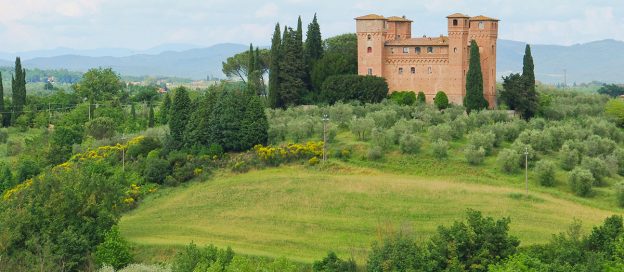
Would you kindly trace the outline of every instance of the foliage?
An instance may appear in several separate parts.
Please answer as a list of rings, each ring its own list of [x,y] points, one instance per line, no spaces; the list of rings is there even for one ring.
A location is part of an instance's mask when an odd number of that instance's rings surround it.
[[[72,86],[72,87],[80,97],[85,97],[91,103],[108,100],[118,96],[123,87],[123,83],[118,75],[110,68],[95,68],[87,71],[79,82]]]
[[[395,91],[390,94],[389,99],[396,102],[397,104],[401,105],[405,105],[409,106],[413,105],[417,102],[417,98],[415,93],[411,91]]]
[[[425,92],[419,91],[417,97],[417,101],[419,105],[424,105],[426,102],[426,97],[424,93]]]
[[[181,145],[184,139],[184,133],[189,119],[192,111],[190,98],[189,98],[187,89],[183,87],[180,87],[174,90],[174,96],[173,101],[171,107],[171,113],[169,121],[170,132],[173,142],[177,145]]]
[[[285,146],[277,147],[257,145],[253,147],[256,155],[260,160],[268,165],[278,165],[282,163],[298,160],[308,160],[314,157],[321,157],[323,153],[323,142],[308,142],[305,144],[289,144]]]
[[[534,272],[551,271],[549,265],[543,263],[540,259],[521,253],[510,256],[509,258],[498,264],[494,264],[489,266],[488,271],[493,272]]]
[[[404,135],[400,137],[399,144],[400,149],[402,153],[409,154],[415,154],[419,153],[422,145],[422,141],[423,141],[420,137],[412,135],[413,134],[404,134]]]
[[[611,99],[605,106],[605,112],[608,117],[613,119],[615,122],[615,124],[621,127],[624,127],[624,100],[622,99]]]
[[[466,159],[469,164],[474,165],[479,165],[483,163],[485,156],[486,152],[484,148],[483,147],[479,147],[472,145],[468,145],[464,150],[464,154]]]
[[[114,136],[116,124],[114,120],[110,118],[106,117],[99,117],[91,120],[85,124],[85,130],[88,135],[94,138],[99,140],[101,139],[110,138]]]
[[[232,262],[235,254],[229,247],[225,250],[217,248],[211,245],[201,249],[197,247],[194,243],[191,243],[182,250],[177,253],[174,259],[172,267],[172,272],[184,272],[207,271],[224,271],[227,266]]]
[[[272,39],[272,43],[270,51],[269,74],[268,103],[271,108],[279,108],[284,107],[283,101],[280,98],[280,78],[279,73],[280,69],[281,41],[280,26],[278,22],[275,27],[274,33]]]
[[[159,110],[159,120],[161,124],[166,124],[169,122],[171,105],[172,102],[170,97],[169,92],[167,92],[164,97],[161,106]]]
[[[384,271],[432,271],[434,263],[428,258],[430,257],[426,249],[418,245],[414,239],[402,234],[397,234],[383,240],[382,244],[377,243],[373,243],[372,248],[367,261],[367,270],[371,272]]]
[[[145,163],[143,174],[145,181],[159,184],[163,184],[166,178],[171,172],[170,163],[166,160],[157,157],[155,158],[149,158],[145,159],[144,163]]]
[[[82,132],[80,127],[76,126],[58,126],[52,134],[50,144],[50,149],[47,157],[49,162],[53,164],[58,164],[63,162],[70,158],[72,154],[72,145],[82,142]]]
[[[484,149],[485,153],[485,155],[490,155],[493,151],[495,139],[495,135],[491,132],[474,132],[472,133],[471,133],[467,136],[469,145],[471,145],[478,149],[479,148],[480,148]]]
[[[471,40],[470,49],[469,68],[466,77],[466,95],[464,99],[464,105],[468,113],[488,108],[488,101],[484,98],[483,93],[483,77],[481,68],[479,48],[475,40]]]
[[[448,155],[448,151],[449,147],[448,142],[438,139],[431,144],[433,155],[436,159],[440,160],[446,158]]]
[[[574,149],[569,145],[568,144],[564,144],[559,152],[560,162],[562,169],[569,171],[575,168],[580,162],[580,156],[581,156],[578,150]]]
[[[617,97],[623,95],[624,95],[624,87],[614,84],[604,84],[597,92],[600,94],[608,95],[612,97]]]
[[[436,107],[440,110],[444,110],[444,109],[448,108],[449,104],[448,98],[445,92],[439,91],[436,94],[435,98],[434,96],[434,103]]]
[[[109,265],[117,269],[124,267],[129,264],[132,260],[132,255],[130,251],[130,247],[127,241],[123,238],[119,232],[118,228],[115,226],[105,233],[104,241],[96,247],[95,256],[96,261],[100,266]]]
[[[21,115],[23,110],[26,105],[27,94],[26,91],[26,70],[22,68],[21,60],[18,56],[15,61],[15,71],[11,81],[12,91],[11,109],[12,115],[11,113],[12,123]]]
[[[388,86],[384,78],[372,76],[348,75],[335,75],[327,78],[323,83],[321,90],[321,95],[326,102],[333,104],[339,101],[346,102],[356,100],[365,103],[377,103],[383,100],[387,96],[388,90]]]
[[[590,171],[593,177],[595,187],[596,186],[601,186],[605,185],[604,182],[604,178],[610,175],[610,172],[606,165],[605,161],[599,158],[584,157],[581,163],[581,167]]]
[[[592,192],[592,187],[594,183],[594,178],[592,174],[589,170],[583,168],[577,167],[570,172],[569,180],[569,184],[571,189],[576,195],[584,197],[589,196]]]
[[[353,134],[360,140],[367,140],[370,135],[375,124],[375,122],[372,118],[368,117],[364,117],[366,118],[354,118],[351,122],[351,127],[350,127]]]
[[[306,75],[306,70],[303,55],[302,37],[298,32],[299,30],[295,31],[291,28],[287,28],[284,30],[280,52],[279,75],[279,98],[282,106],[296,106],[303,102],[302,100],[307,91],[304,79]]]
[[[356,265],[354,260],[345,261],[341,259],[331,250],[322,260],[313,262],[312,271],[317,272],[353,272],[357,271],[356,269]]]
[[[140,136],[133,139],[126,152],[126,156],[131,159],[135,159],[141,156],[146,157],[150,151],[163,147],[160,142],[157,138],[149,136]]]
[[[615,186],[616,194],[617,205],[620,207],[624,207],[624,183],[620,182],[622,183],[619,183]]]
[[[249,68],[249,51],[245,51],[228,58],[225,62],[222,62],[222,72],[229,78],[235,78],[240,79],[243,83],[247,84],[249,74],[249,71],[253,71],[257,67]],[[264,49],[259,51],[259,58],[257,58],[253,65],[258,66],[261,75],[265,74],[269,68],[269,63],[270,57],[269,50]]]
[[[508,173],[514,173],[518,171],[519,170],[520,162],[519,164],[520,160],[519,161],[520,156],[515,150],[511,149],[505,149],[500,152],[498,156],[497,161],[500,167],[503,172]]]
[[[545,160],[541,160],[536,163],[535,170],[536,175],[539,182],[542,186],[554,186],[556,181],[555,176],[555,164],[549,161]]]
[[[382,157],[383,159],[384,153],[382,147],[378,146],[373,146],[368,149],[367,158],[369,160],[373,161],[380,160]]]

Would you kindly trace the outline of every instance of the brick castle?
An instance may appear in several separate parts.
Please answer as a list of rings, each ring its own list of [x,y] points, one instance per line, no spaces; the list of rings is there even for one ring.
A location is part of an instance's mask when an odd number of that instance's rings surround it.
[[[499,20],[483,16],[470,17],[463,14],[457,13],[447,17],[448,21],[448,36],[411,38],[412,21],[403,17],[385,17],[373,14],[355,18],[358,41],[358,74],[381,76],[387,79],[390,91],[405,91],[424,92],[429,103],[438,91],[444,91],[448,96],[451,103],[462,104],[465,95],[466,75],[468,68],[470,41],[474,39],[479,47],[483,77],[484,95],[492,108],[495,104],[496,98],[496,50]]]

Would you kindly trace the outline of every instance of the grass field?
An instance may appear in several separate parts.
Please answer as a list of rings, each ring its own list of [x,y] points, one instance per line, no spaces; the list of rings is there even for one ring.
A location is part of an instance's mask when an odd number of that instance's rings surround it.
[[[363,263],[372,242],[392,232],[407,231],[424,238],[435,232],[437,226],[446,225],[463,217],[467,208],[479,210],[490,216],[500,217],[511,216],[511,233],[519,237],[524,245],[545,242],[555,233],[565,231],[574,218],[582,220],[586,229],[600,222],[607,216],[620,211],[604,203],[582,200],[556,189],[536,189],[528,199],[522,196],[523,184],[517,181],[519,176],[502,176],[490,171],[448,162],[436,166],[434,162],[425,158],[421,164],[412,165],[417,158],[407,158],[408,162],[394,159],[393,163],[376,165],[356,159],[349,163],[334,161],[327,167],[286,166],[254,171],[238,175],[221,172],[208,181],[191,183],[175,188],[164,189],[150,196],[135,210],[125,215],[120,222],[120,228],[124,236],[144,251],[150,251],[141,261],[153,261],[171,254],[171,248],[185,245],[192,241],[198,244],[214,244],[221,247],[230,246],[238,253],[274,257],[283,256],[299,262],[310,262],[323,256],[331,249],[344,256],[354,256],[359,263]],[[440,173],[445,164],[456,165],[446,176],[427,176],[430,171]]]

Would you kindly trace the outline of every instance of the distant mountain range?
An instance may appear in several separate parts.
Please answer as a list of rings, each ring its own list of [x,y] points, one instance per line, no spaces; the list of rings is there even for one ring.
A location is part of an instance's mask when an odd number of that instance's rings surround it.
[[[203,48],[187,44],[167,44],[145,50],[135,50],[120,48],[107,48],[88,50],[78,50],[66,48],[15,53],[0,53],[0,66],[12,66],[14,57],[18,55],[22,57],[24,66],[28,68],[53,69],[63,68],[74,71],[84,71],[94,67],[111,67],[122,75],[135,76],[153,75],[158,76],[171,76],[204,80],[207,76],[224,77],[221,71],[221,62],[235,54],[247,50],[247,45],[237,44],[220,44]],[[613,40],[604,40],[570,46],[548,45],[531,45],[536,69],[536,78],[540,81],[550,83],[562,83],[564,79],[564,70],[566,70],[568,84],[594,81],[624,83],[624,42]],[[497,61],[498,77],[514,72],[521,72],[525,43],[499,39]]]

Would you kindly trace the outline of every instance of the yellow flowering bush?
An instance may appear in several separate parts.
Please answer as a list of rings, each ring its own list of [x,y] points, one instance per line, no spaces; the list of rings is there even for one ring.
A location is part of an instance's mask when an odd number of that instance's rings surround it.
[[[285,146],[270,146],[256,145],[254,149],[256,156],[263,162],[270,165],[279,165],[280,163],[301,160],[308,160],[314,157],[320,157],[323,153],[323,142],[315,142],[311,141],[304,144],[289,144]]]

